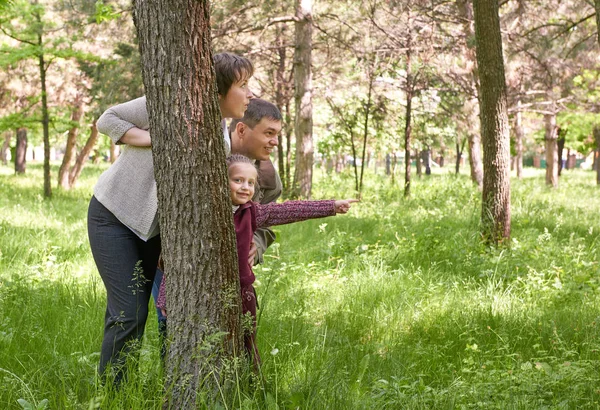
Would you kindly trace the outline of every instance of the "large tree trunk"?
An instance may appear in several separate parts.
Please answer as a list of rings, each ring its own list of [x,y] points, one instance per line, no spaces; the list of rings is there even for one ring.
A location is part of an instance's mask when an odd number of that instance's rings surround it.
[[[507,241],[510,237],[510,147],[506,89],[498,8],[498,2],[494,0],[473,0],[474,8],[476,43],[476,50],[480,83],[481,123],[484,154],[484,175],[482,201],[482,235],[488,242],[495,243]]]
[[[69,186],[72,187],[74,186],[80,175],[84,166],[98,139],[98,131],[96,125],[96,120],[94,120],[91,126],[91,132],[89,137],[85,145],[77,157],[75,164],[71,169],[69,175]]]
[[[166,292],[169,317],[169,350],[167,354],[165,386],[169,396],[164,404],[165,408],[185,409],[216,406],[221,388],[235,375],[227,373],[226,367],[233,363],[233,356],[243,353],[240,306],[240,295],[236,248],[225,162],[225,147],[220,122],[221,117],[211,52],[210,9],[208,0],[175,0],[168,2],[137,0],[135,4],[135,21],[138,34],[152,140],[165,273],[168,277]],[[200,389],[208,394],[207,402],[198,403]]]
[[[523,129],[521,105],[520,99],[517,103],[517,111],[515,115],[514,127],[515,133],[515,149],[516,153],[515,164],[517,178],[521,179],[523,175],[523,139],[524,133]]]
[[[556,124],[556,115],[552,114],[544,114],[545,130],[545,140],[546,162],[546,184],[554,187],[558,187],[558,159],[557,140],[558,130]]]
[[[10,147],[10,143],[12,136],[12,132],[7,130],[4,134],[4,139],[0,152],[0,160],[3,165],[7,165],[8,163],[8,159]]]
[[[72,113],[71,119],[72,125],[68,132],[66,145],[63,160],[58,172],[58,186],[64,189],[70,189],[71,185],[69,181],[69,176],[72,162],[76,155],[76,147],[79,124],[84,111],[82,95],[78,95],[75,102],[75,107]]]
[[[16,133],[17,135],[15,155],[15,174],[24,174],[26,171],[26,162],[27,140],[27,128],[18,128]]]
[[[312,170],[314,159],[314,154],[312,130],[312,74],[311,70],[312,50],[312,0],[297,0],[296,7],[295,38],[294,73],[295,93],[295,106],[296,112],[295,125],[296,147],[296,161],[293,196],[295,197],[310,198],[312,185]]]

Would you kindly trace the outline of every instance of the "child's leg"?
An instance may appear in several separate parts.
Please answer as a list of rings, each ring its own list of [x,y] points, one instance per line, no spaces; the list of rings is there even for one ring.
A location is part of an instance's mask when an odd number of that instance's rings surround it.
[[[256,343],[256,317],[257,303],[255,289],[250,285],[241,288],[242,299],[242,312],[244,317],[250,317],[251,321],[251,325],[246,324],[244,328],[244,341],[245,349],[257,369],[261,362],[260,357]]]

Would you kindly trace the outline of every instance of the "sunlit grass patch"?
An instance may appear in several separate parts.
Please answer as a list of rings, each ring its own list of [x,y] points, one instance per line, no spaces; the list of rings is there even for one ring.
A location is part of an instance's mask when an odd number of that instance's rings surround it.
[[[405,199],[398,178],[393,186],[384,175],[367,174],[362,202],[353,206],[349,214],[274,228],[279,239],[266,256],[264,266],[255,268],[260,309],[258,341],[263,360],[264,383],[244,384],[230,408],[258,409],[275,408],[342,409],[357,408],[423,409],[442,408],[599,408],[600,369],[600,268],[597,258],[600,203],[593,173],[565,170],[558,189],[546,188],[540,170],[528,170],[527,178],[512,181],[512,237],[509,246],[496,249],[481,243],[479,235],[480,193],[467,176],[435,171],[431,177],[414,178],[411,198]],[[47,398],[49,408],[159,409],[164,397],[154,313],[150,317],[137,371],[122,391],[101,387],[95,377],[102,332],[105,292],[90,255],[85,222],[91,186],[104,167],[86,169],[81,186],[66,193],[56,189],[52,201],[42,200],[41,168],[34,165],[25,177],[13,175],[0,166],[1,209],[0,220],[0,367],[0,407],[19,408],[18,398],[37,405]],[[352,175],[316,173],[313,198],[353,198]]]

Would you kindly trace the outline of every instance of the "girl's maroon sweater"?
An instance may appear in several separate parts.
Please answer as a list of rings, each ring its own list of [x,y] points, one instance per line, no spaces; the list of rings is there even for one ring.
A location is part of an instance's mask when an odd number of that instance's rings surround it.
[[[248,262],[249,253],[254,233],[256,229],[267,226],[273,226],[287,224],[300,221],[325,217],[335,215],[335,200],[321,200],[319,201],[289,201],[282,203],[274,203],[262,204],[250,201],[238,207],[234,213],[234,223],[236,234],[240,280],[241,288],[246,287],[254,283],[255,279],[251,266]],[[165,285],[165,278],[163,278],[156,304],[158,308],[166,308]]]

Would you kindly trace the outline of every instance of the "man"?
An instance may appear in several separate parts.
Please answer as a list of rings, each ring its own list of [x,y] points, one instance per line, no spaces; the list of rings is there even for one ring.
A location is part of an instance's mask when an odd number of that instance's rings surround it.
[[[252,98],[248,105],[243,118],[233,120],[229,127],[231,142],[231,153],[244,155],[255,161],[258,168],[258,188],[254,195],[253,200],[262,204],[273,202],[282,194],[282,182],[270,159],[270,154],[278,144],[278,135],[282,128],[282,116],[279,110],[274,104],[258,98]],[[270,228],[260,228],[255,232],[252,246],[249,255],[248,264],[255,265],[263,262],[263,256],[268,247],[275,241],[275,235]],[[159,332],[162,337],[166,336],[166,319],[157,308],[159,327]],[[162,277],[162,273],[159,268],[156,275],[152,292],[154,299],[156,300]],[[162,344],[160,354],[164,357],[166,345]]]
[[[261,99],[255,98],[250,101],[243,118],[232,121],[229,127],[232,145],[231,150],[232,154],[242,154],[253,160],[257,161],[258,173],[258,189],[255,193],[253,200],[262,204],[273,202],[282,194],[282,182],[270,159],[270,154],[278,143],[278,135],[282,128],[282,117],[278,108],[273,104]],[[257,230],[254,236],[254,243],[251,249],[249,263],[254,265],[263,262],[263,254],[275,239],[274,233],[267,227]]]

